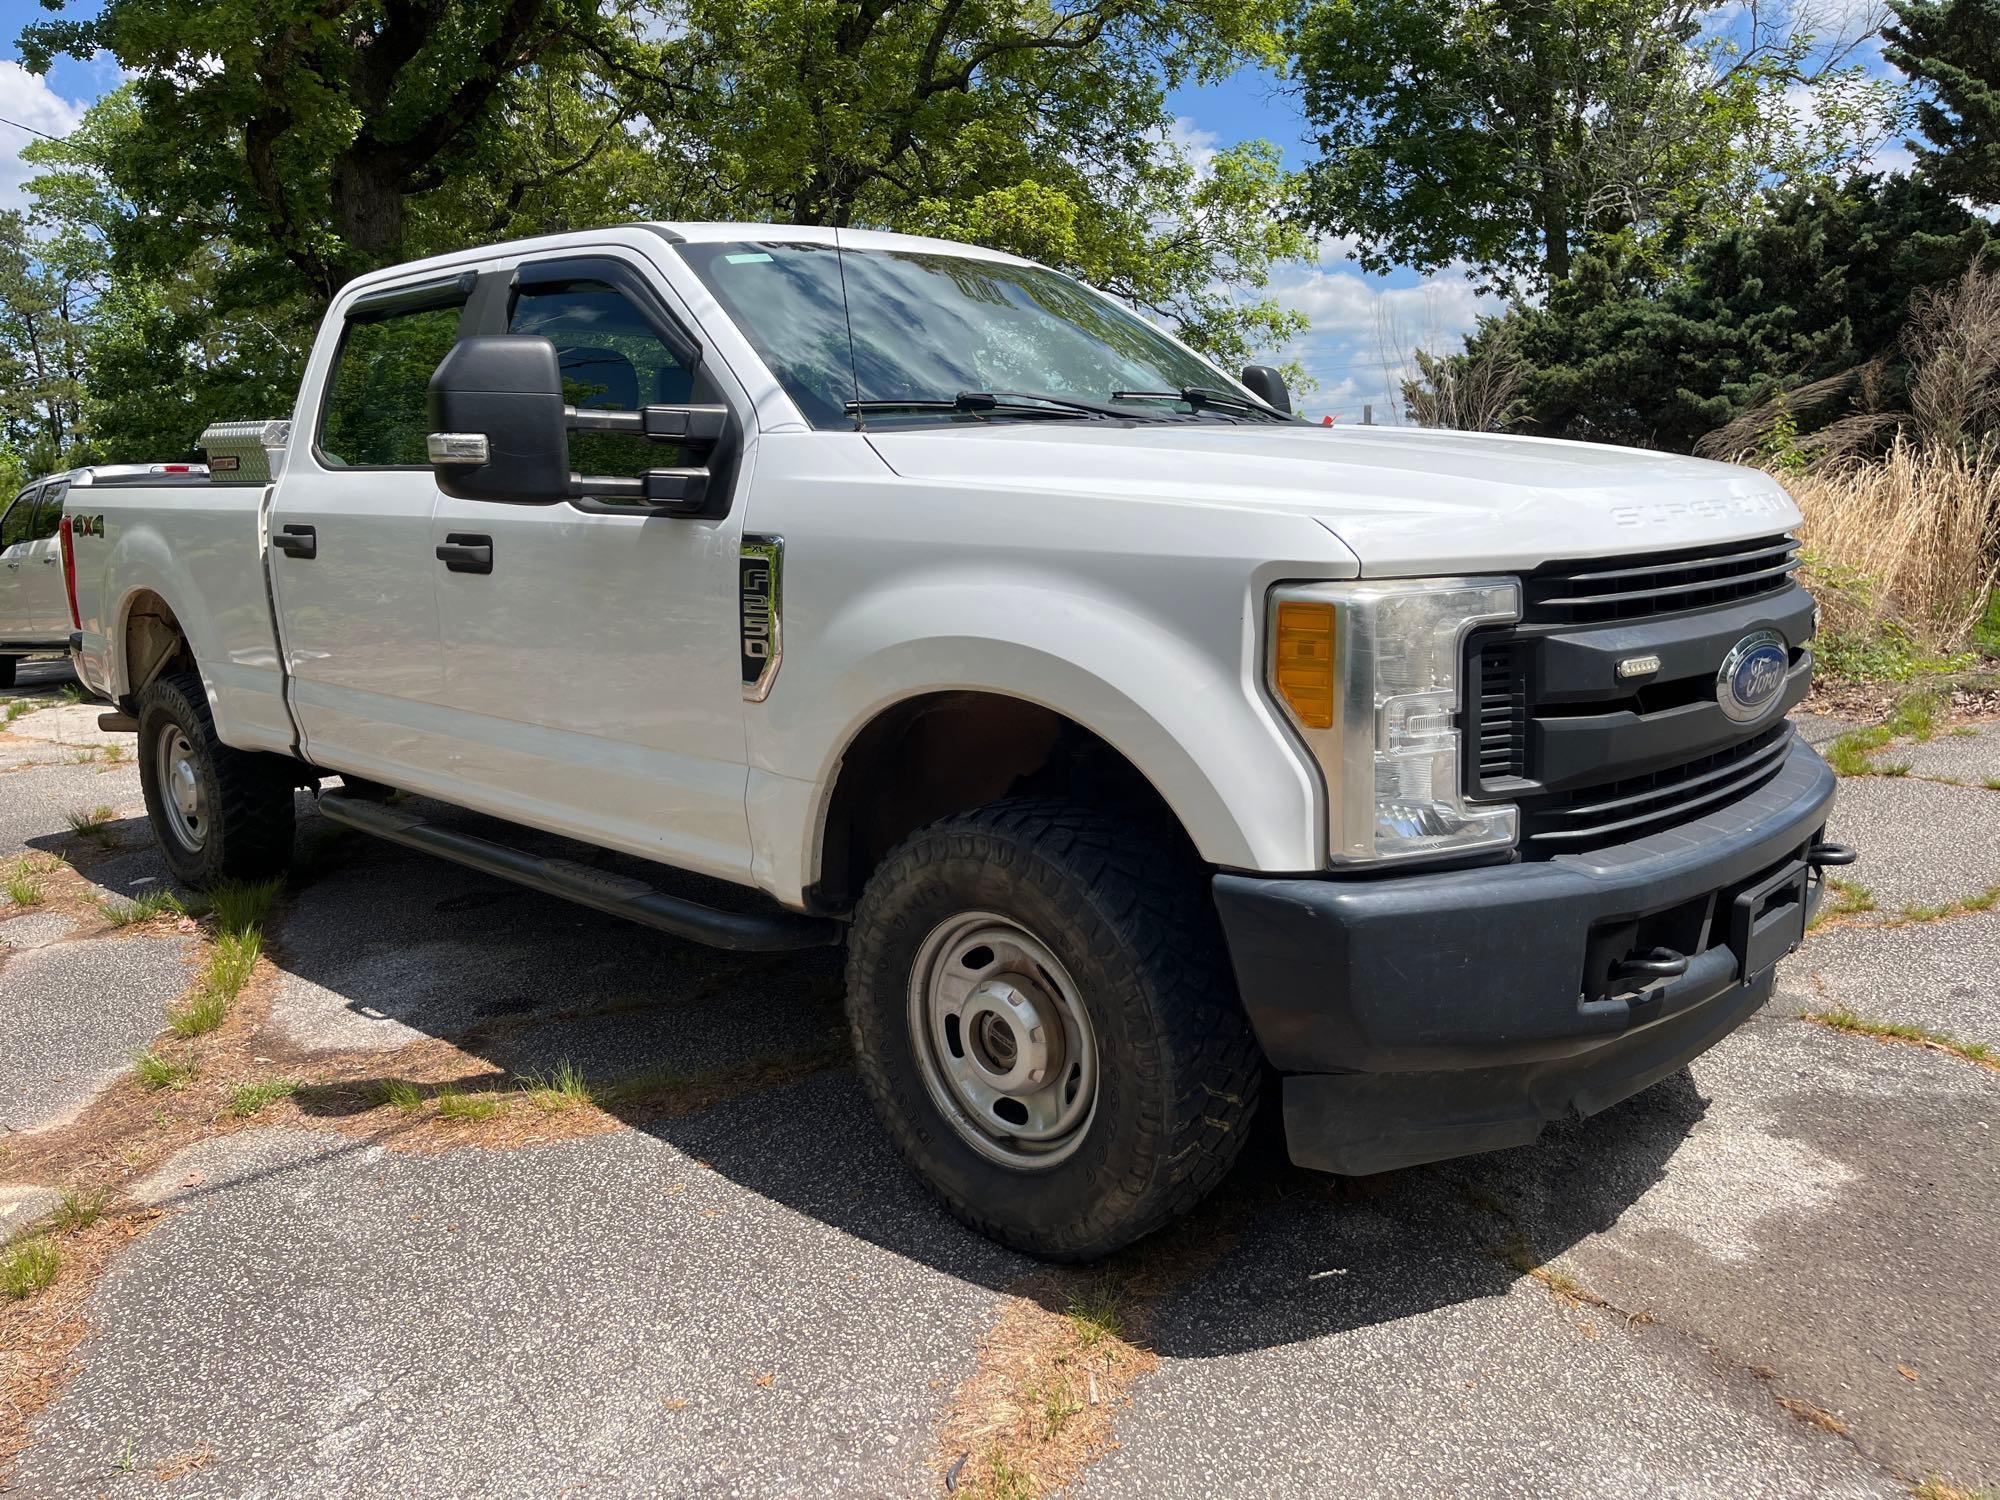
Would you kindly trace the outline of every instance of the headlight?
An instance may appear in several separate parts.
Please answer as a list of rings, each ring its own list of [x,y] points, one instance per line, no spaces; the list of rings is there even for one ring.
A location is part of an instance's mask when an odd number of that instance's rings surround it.
[[[1516,622],[1520,616],[1519,587],[1512,579],[1477,578],[1297,585],[1278,588],[1271,597],[1266,671],[1271,689],[1322,768],[1329,799],[1329,853],[1336,863],[1416,857],[1512,846],[1518,836],[1518,814],[1514,806],[1469,805],[1464,801],[1459,717],[1464,638],[1476,626]]]

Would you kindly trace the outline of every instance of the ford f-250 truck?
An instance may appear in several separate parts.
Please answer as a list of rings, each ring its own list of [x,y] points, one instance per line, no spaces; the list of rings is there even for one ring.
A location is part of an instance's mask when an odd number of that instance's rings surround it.
[[[342,775],[318,800],[326,817],[691,937],[746,950],[846,942],[848,1011],[859,1074],[902,1154],[960,1218],[1005,1242],[1056,1259],[1102,1255],[1191,1206],[1228,1168],[1273,1086],[1296,1162],[1356,1174],[1531,1141],[1549,1120],[1598,1111],[1678,1069],[1758,1009],[1818,898],[1833,777],[1785,720],[1808,687],[1814,604],[1795,580],[1794,506],[1765,474],[1667,455],[1533,439],[1305,425],[1267,368],[1233,379],[1098,292],[1006,254],[889,234],[751,225],[637,225],[479,249],[363,276],[337,295],[312,350],[291,420],[212,433],[207,485],[98,492],[67,529],[81,674],[133,719],[149,814],[175,874],[193,884],[282,870],[293,841],[294,789]],[[553,858],[522,848],[549,833],[747,889],[753,899],[699,904],[607,857]],[[506,821],[476,834],[384,786]]]

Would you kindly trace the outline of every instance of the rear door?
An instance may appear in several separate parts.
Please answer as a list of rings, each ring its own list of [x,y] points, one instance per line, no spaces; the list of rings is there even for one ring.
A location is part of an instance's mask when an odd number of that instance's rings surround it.
[[[31,525],[31,537],[21,572],[23,590],[33,633],[54,640],[66,640],[71,627],[67,597],[62,575],[59,533],[69,480],[54,480],[43,487]]]
[[[453,713],[454,771],[469,800],[528,822],[691,869],[740,880],[750,872],[738,611],[740,504],[721,519],[594,513],[555,495],[545,504],[505,504],[440,497],[433,532],[436,545],[486,545],[490,572],[454,571],[434,562],[444,654],[444,701]],[[726,403],[730,397],[700,365],[698,345],[637,258],[607,255],[521,263],[480,330],[545,336],[557,346],[569,405],[631,411],[648,404]],[[572,433],[570,468],[582,474],[633,475],[677,462],[673,448],[630,436]]]
[[[66,635],[68,628],[67,610],[54,535],[60,523],[62,496],[67,487],[66,480],[28,486],[0,517],[0,643],[37,644],[52,635]]]
[[[364,295],[344,308],[336,330],[323,333],[305,388],[320,395],[316,412],[302,412],[268,518],[269,555],[293,710],[309,759],[421,789],[444,790],[450,742],[439,732],[437,704],[443,683],[430,523],[439,495],[426,454],[428,377],[456,340],[467,283],[454,279]]]

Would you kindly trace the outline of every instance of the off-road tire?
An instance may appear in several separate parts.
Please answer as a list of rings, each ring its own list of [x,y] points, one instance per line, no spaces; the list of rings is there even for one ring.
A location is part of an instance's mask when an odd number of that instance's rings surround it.
[[[21,658],[14,656],[0,656],[0,688],[11,688],[16,685],[18,665]]]
[[[1237,996],[1203,866],[1127,821],[1063,800],[1010,800],[941,820],[908,837],[886,857],[863,891],[848,943],[847,1010],[860,1077],[901,1155],[959,1219],[995,1240],[1046,1260],[1088,1261],[1120,1249],[1186,1211],[1221,1181],[1248,1137],[1262,1082],[1262,1058]],[[927,1089],[908,1018],[913,966],[926,937],[955,915],[987,911],[1019,923],[1049,947],[1080,990],[1098,1043],[1098,1104],[1080,1147],[1058,1166],[1028,1172],[993,1161],[962,1139]]]
[[[294,786],[288,763],[281,757],[235,749],[218,740],[202,680],[197,673],[185,672],[158,677],[138,694],[137,756],[148,815],[165,858],[177,881],[199,890],[227,880],[261,880],[283,873],[290,858],[295,828]],[[163,799],[171,794],[160,782],[159,738],[176,727],[193,747],[195,774],[202,779],[208,828],[200,848],[189,849],[174,829]]]

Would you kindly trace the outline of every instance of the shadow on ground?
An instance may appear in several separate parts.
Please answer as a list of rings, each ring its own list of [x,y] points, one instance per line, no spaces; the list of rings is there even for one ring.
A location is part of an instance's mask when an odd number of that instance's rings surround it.
[[[782,1059],[808,1059],[807,1076],[676,1118],[632,1111],[630,1123],[766,1199],[948,1275],[996,1290],[1016,1283],[1033,1263],[990,1246],[947,1216],[893,1155],[846,1061],[838,952],[742,956],[711,950],[344,830],[320,820],[302,796],[297,871],[266,946],[283,976],[270,1021],[273,1043],[311,1052],[382,1051],[441,1037],[491,1066],[459,1082],[486,1088],[574,1063],[599,1087],[646,1075],[690,1080]],[[1654,1184],[1707,1107],[1686,1072],[1592,1121],[1551,1128],[1537,1146],[1369,1179],[1334,1179],[1290,1167],[1269,1116],[1232,1179],[1186,1223],[1113,1263],[1170,1288],[1177,1277],[1150,1270],[1164,1261],[1204,1267],[1197,1294],[1162,1296],[1148,1324],[1149,1341],[1162,1355],[1195,1359],[1297,1342],[1503,1293],[1521,1273],[1521,1254],[1544,1261],[1612,1223]],[[125,820],[107,853],[56,840],[92,879],[128,896],[156,886],[165,872],[140,820]],[[304,1098],[309,1114],[364,1108],[352,1088]],[[719,889],[690,882],[679,893],[717,901]],[[550,851],[596,861],[602,856],[550,840]],[[476,827],[471,817],[425,804],[425,813]]]

